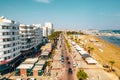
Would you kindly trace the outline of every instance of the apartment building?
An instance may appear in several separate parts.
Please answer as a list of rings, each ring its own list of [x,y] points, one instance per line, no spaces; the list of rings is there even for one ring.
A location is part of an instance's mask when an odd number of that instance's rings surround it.
[[[33,52],[33,50],[35,46],[34,41],[35,43],[35,38],[34,33],[35,33],[32,25],[28,25],[20,24],[20,29],[19,34],[20,32],[20,37],[21,43],[20,41],[21,47],[21,51],[23,54],[27,54],[28,53]]]
[[[46,22],[44,27],[43,28],[43,36],[47,37],[53,33],[54,32],[53,28],[53,24],[49,22]]]
[[[48,36],[47,33],[48,33],[47,30],[48,32],[47,27],[44,26],[43,29],[43,37],[47,37]]]
[[[35,47],[38,51],[42,43],[43,37],[43,27],[42,29],[41,24],[33,24],[35,34],[34,32],[35,39],[35,43],[34,41]]]
[[[17,62],[17,58],[20,57],[21,54],[20,49],[20,42],[19,27],[19,23],[16,22],[12,20],[9,20],[4,17],[0,17],[0,38],[1,36],[0,41],[0,72],[6,70],[10,68],[8,67],[14,66],[13,62],[15,63]]]
[[[48,36],[52,34],[53,32],[53,24],[49,22],[46,22],[45,25],[46,29],[47,27],[47,32]]]

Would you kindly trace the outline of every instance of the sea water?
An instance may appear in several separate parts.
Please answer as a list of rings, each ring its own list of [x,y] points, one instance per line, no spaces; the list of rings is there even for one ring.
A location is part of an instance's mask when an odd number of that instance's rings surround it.
[[[101,38],[107,41],[120,47],[120,36],[98,36]]]

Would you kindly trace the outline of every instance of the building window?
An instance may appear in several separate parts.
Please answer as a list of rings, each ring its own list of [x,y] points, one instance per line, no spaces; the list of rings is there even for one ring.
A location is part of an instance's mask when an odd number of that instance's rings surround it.
[[[13,43],[13,46],[15,46],[15,43]]]
[[[7,54],[6,50],[5,52],[4,50],[4,54]]]
[[[15,37],[12,38],[14,42],[15,38]]]
[[[14,25],[13,27],[12,25],[12,29],[15,29]]]
[[[11,38],[7,38],[7,41],[12,41]]]
[[[4,48],[6,48],[6,45],[3,45]]]
[[[4,60],[7,60],[7,57],[4,57]]]
[[[3,42],[6,42],[6,39],[3,39]]]
[[[9,59],[12,57],[8,56],[8,60]]]
[[[8,44],[8,47],[11,47],[11,44]]]
[[[15,57],[15,54],[13,54],[13,57]]]
[[[10,51],[12,50],[8,50],[8,53],[12,52]]]
[[[5,35],[5,32],[3,32],[3,35]]]
[[[16,69],[15,73],[16,71],[15,75],[17,76],[20,76],[20,69]]]
[[[12,31],[12,35],[15,35],[14,31],[13,33]]]
[[[15,51],[15,48],[12,50]]]
[[[31,69],[27,69],[27,76],[33,76],[33,71]]]

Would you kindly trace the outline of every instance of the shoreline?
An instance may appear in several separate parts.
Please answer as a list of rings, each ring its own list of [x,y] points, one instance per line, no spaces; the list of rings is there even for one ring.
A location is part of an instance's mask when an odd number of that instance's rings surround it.
[[[105,42],[112,46],[117,47],[115,48],[120,48],[120,46],[117,45],[104,39],[100,38],[100,36],[94,36]]]
[[[103,38],[104,37],[108,37],[106,36],[96,36],[99,38],[106,41],[107,42],[114,45],[118,47],[120,47],[120,44],[119,44],[112,42],[109,41],[109,38],[108,39],[108,40]],[[118,36],[109,36],[109,37],[117,37]]]
[[[107,64],[110,65],[109,62],[110,60],[114,60],[115,62],[114,66],[113,67],[116,71],[117,76],[120,76],[120,47],[115,45],[116,44],[113,44],[103,39],[99,38],[99,36],[89,35],[80,35],[78,38],[80,44],[79,45],[83,42],[84,42],[84,47],[87,51],[88,50],[87,47],[89,47],[89,46],[94,48],[94,50],[92,54],[92,57],[96,59],[101,65]],[[91,41],[92,40],[94,41]]]
[[[112,47],[120,50],[120,46],[117,45],[113,43],[110,42],[104,39],[100,38],[101,37],[95,36],[96,38],[98,38],[99,40],[104,41],[105,43],[108,44],[109,46],[112,46]],[[113,66],[113,69],[115,69],[116,70],[115,74],[119,77],[120,76],[120,66],[117,66],[115,65]],[[119,63],[118,64],[120,63],[120,60],[119,60]],[[120,52],[119,52],[119,55],[120,55]],[[116,64],[117,62],[114,63]],[[115,59],[114,61],[116,61]],[[107,64],[110,65],[110,64]],[[111,49],[112,50],[112,49]],[[111,58],[112,59],[112,58]],[[120,59],[120,58],[119,58]],[[99,62],[99,61],[98,61]],[[101,63],[100,64],[101,64]]]

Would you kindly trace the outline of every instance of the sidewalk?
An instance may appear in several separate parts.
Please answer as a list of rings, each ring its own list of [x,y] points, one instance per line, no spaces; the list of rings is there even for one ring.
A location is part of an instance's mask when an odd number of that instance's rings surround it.
[[[55,54],[53,58],[53,61],[51,67],[52,65],[51,72],[51,77],[57,78],[55,79],[53,80],[58,80],[59,78],[59,76],[60,78],[62,74],[62,70],[61,57],[61,51],[60,47],[61,43],[60,45],[60,39],[57,44],[57,49],[55,49]]]

